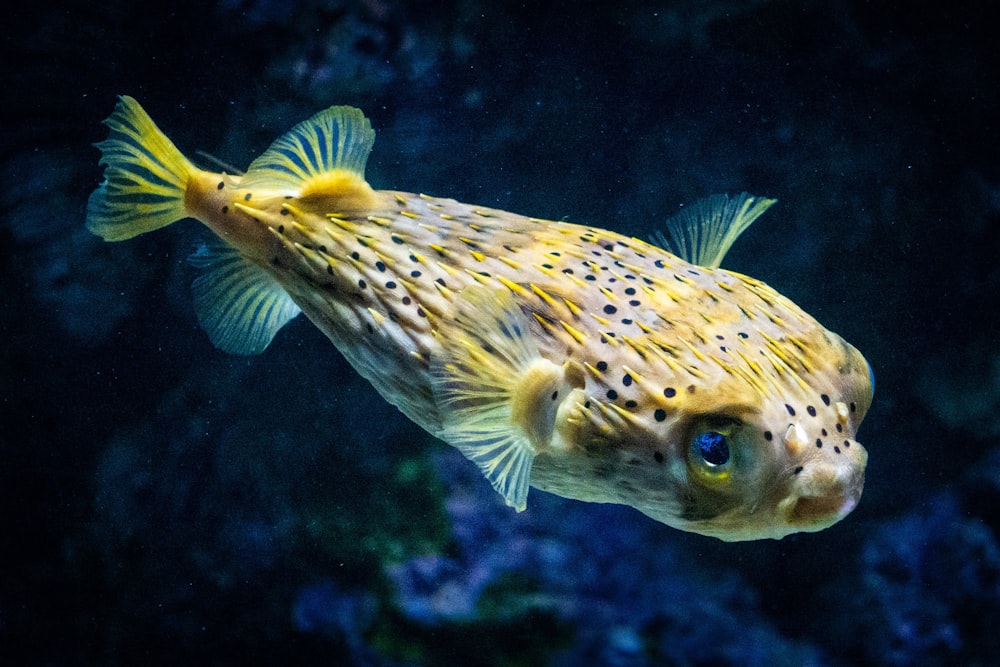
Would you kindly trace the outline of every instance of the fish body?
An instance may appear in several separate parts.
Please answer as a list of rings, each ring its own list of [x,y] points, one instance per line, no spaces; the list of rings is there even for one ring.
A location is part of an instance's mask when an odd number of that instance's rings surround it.
[[[542,220],[427,195],[372,189],[363,176],[375,134],[357,109],[333,107],[296,126],[238,176],[197,170],[163,135],[134,100],[124,97],[108,122],[112,135],[100,144],[107,177],[88,202],[88,228],[108,240],[121,240],[191,216],[205,223],[219,239],[192,258],[205,271],[193,284],[198,318],[216,345],[233,353],[260,353],[284,324],[302,311],[386,399],[424,429],[463,451],[511,506],[525,509],[529,485],[581,501],[623,503],[673,527],[730,540],[769,538],[825,528],[849,513],[861,497],[867,453],[853,437],[873,398],[870,367],[858,351],[763,282],[717,267],[730,243],[772,202],[749,197],[713,198],[671,228],[689,262],[657,245],[594,227]]]

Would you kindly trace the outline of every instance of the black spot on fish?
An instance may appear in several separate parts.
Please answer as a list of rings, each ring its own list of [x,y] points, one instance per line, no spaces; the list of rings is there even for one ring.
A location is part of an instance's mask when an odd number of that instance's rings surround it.
[[[827,430],[824,428],[822,429],[821,430],[821,434],[822,436],[826,437],[828,434]]]
[[[849,448],[850,446],[850,442],[847,440],[845,440],[844,439],[843,444],[845,448]]]
[[[630,306],[635,307],[639,306],[641,302],[638,300],[631,300],[628,302]]]
[[[791,405],[785,403],[785,407],[787,411],[790,416],[795,416],[796,413],[794,409]]]
[[[629,409],[634,409],[639,404],[634,400],[627,400],[625,404],[625,407]]]
[[[855,402],[851,402],[849,408],[851,413],[856,412],[857,407]]]
[[[425,312],[422,308],[418,307],[417,310],[417,315],[420,317],[426,317],[426,313]]]
[[[823,444],[822,440],[818,438],[817,437],[816,444],[817,448],[822,448]]]
[[[390,280],[385,283],[385,287],[388,289],[394,289],[397,285],[395,282]]]
[[[245,201],[250,201],[252,197],[252,193],[247,193],[244,198]]]
[[[284,233],[284,225],[279,225],[278,228],[279,235]]]
[[[360,258],[359,252],[355,251],[351,253],[351,258],[355,260],[359,260]]]
[[[617,308],[610,304],[606,304],[603,309],[604,313],[609,314],[613,314],[617,312]]]
[[[599,361],[596,365],[596,369],[603,372],[607,369],[608,365],[605,361]]]
[[[403,296],[401,300],[404,306],[405,305],[410,305],[412,301],[410,297],[408,296]]]
[[[836,429],[838,432],[842,432],[843,429],[841,424],[837,423],[839,424],[836,424]]]
[[[772,441],[773,437],[773,434],[769,431],[765,431],[763,434],[765,440],[768,441]]]
[[[816,410],[814,407],[810,405],[811,406],[807,406],[807,412],[810,416],[815,417],[817,413],[816,414]]]
[[[632,376],[628,374],[627,374],[623,377],[622,381],[624,386],[628,387],[632,385],[633,380]]]
[[[553,401],[557,400],[558,396],[558,391],[554,391],[551,396],[551,400]]]
[[[221,210],[223,214],[227,214],[229,210],[229,209],[228,205],[224,205]]]
[[[662,260],[658,259],[654,261],[654,265],[658,268],[662,269],[665,268],[664,264]]]
[[[829,406],[830,404],[830,397],[826,394],[821,394],[821,399],[824,404],[824,405]]]
[[[367,283],[364,279],[360,279],[359,278],[358,283],[359,288],[364,289],[368,288],[367,287]]]
[[[403,239],[396,235],[391,235],[391,240],[396,244],[404,244],[405,242]]]
[[[663,393],[666,398],[672,398],[676,395],[676,391],[673,387],[668,387],[663,390]]]
[[[801,473],[804,469],[803,466],[798,466],[794,469],[793,474],[797,475]]]
[[[572,274],[574,273],[573,269],[569,268],[567,268],[562,270],[562,272],[565,274]]]
[[[546,263],[544,264],[541,265],[541,266],[546,269],[552,269],[554,268],[553,265]]]
[[[654,455],[654,459],[659,463],[663,463],[664,461],[664,455],[660,452],[655,450]]]
[[[290,212],[288,209],[284,208],[282,208],[279,215],[286,216],[290,214]]]
[[[695,393],[696,391],[696,386],[692,384],[687,387],[687,392],[691,394]]]
[[[666,411],[662,409],[658,409],[654,411],[654,419],[658,422],[663,422],[666,418]]]
[[[834,449],[835,453],[840,454],[841,452],[840,448],[838,446],[834,446]]]
[[[221,181],[217,184],[217,189],[220,190],[224,189],[224,183],[225,182]]]
[[[597,279],[596,278],[593,274],[589,274],[585,276],[585,280],[591,281],[595,281]]]
[[[742,338],[740,339],[745,339],[749,338],[749,334],[748,334],[744,332],[738,332],[738,337]]]
[[[636,289],[632,287],[627,287],[624,291],[626,295],[632,295],[636,294]]]
[[[616,400],[618,398],[618,394],[616,390],[613,389],[609,389],[606,394],[608,399],[612,400]]]
[[[332,265],[328,264],[327,268],[327,272],[329,275],[333,275],[334,273]],[[275,259],[275,265],[277,265],[277,259]]]
[[[411,271],[410,276],[413,278],[418,278],[422,275],[421,271],[417,270],[413,270],[415,271]]]
[[[383,272],[386,270],[386,266],[383,262],[379,261],[377,261],[375,265],[378,271]]]

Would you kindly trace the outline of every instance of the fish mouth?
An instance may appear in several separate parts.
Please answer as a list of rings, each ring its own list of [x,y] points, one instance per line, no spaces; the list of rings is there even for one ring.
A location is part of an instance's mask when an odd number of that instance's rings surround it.
[[[860,493],[856,495],[836,495],[816,497],[804,496],[796,499],[787,514],[787,519],[790,524],[796,526],[803,526],[814,525],[818,527],[824,527],[838,521],[846,516],[856,507],[860,498]]]
[[[864,469],[851,466],[829,465],[814,463],[796,479],[790,496],[782,502],[784,518],[789,525],[800,531],[811,531],[823,529],[844,518],[856,507],[860,500],[864,483]]]

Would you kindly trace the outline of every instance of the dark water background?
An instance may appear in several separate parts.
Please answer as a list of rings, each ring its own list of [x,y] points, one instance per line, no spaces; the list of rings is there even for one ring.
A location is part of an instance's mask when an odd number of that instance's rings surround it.
[[[577,3],[271,1],[47,3],[17,1],[5,11],[2,48],[0,286],[0,662],[13,665],[258,664],[519,665],[987,665],[1000,651],[1000,333],[1000,83],[996,32],[986,3],[749,2]],[[205,232],[189,222],[123,244],[106,244],[84,231],[85,198],[101,179],[94,142],[119,93],[133,94],[185,152],[201,150],[242,168],[290,126],[329,104],[356,104],[372,119],[378,138],[366,175],[376,187],[418,191],[646,237],[681,205],[711,193],[748,191],[781,201],[737,243],[725,266],[767,281],[865,352],[878,378],[875,402],[858,437],[871,452],[864,499],[851,517],[822,533],[731,545],[666,528],[626,508],[587,505],[532,491],[528,512],[513,515],[460,456],[410,424],[360,380],[321,334],[300,317],[259,357],[237,359],[215,350],[195,322],[189,288],[196,270],[184,260]]]

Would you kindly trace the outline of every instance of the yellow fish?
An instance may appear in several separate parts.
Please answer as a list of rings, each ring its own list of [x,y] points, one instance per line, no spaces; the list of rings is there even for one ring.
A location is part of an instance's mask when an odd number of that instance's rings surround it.
[[[856,506],[862,491],[867,452],[853,437],[873,398],[871,368],[858,351],[764,283],[717,267],[733,241],[773,200],[715,195],[669,223],[678,256],[652,244],[594,227],[536,219],[452,200],[372,188],[363,176],[375,134],[360,110],[343,106],[326,109],[282,136],[241,175],[201,171],[185,158],[133,99],[123,96],[107,123],[111,136],[99,144],[106,179],[88,200],[87,227],[108,242],[127,239],[193,216],[221,239],[195,254],[193,262],[206,270],[193,284],[197,318],[218,348],[240,354],[260,353],[287,321],[302,311],[389,403],[473,461],[510,507],[525,510],[529,485],[567,498],[628,505],[669,526],[731,541],[782,537],[793,532],[821,530],[841,519]]]

